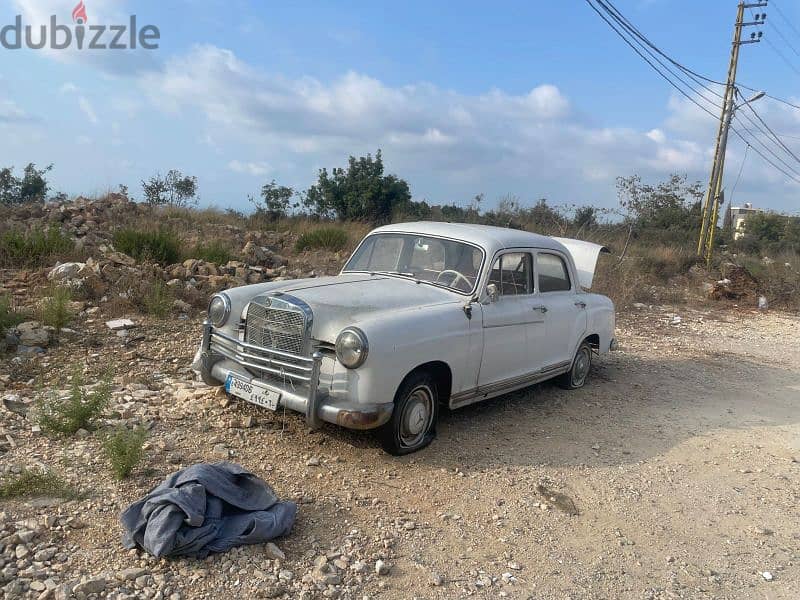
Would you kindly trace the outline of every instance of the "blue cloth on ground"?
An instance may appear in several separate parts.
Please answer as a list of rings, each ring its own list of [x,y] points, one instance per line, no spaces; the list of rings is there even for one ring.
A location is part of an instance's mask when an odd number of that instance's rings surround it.
[[[213,552],[224,552],[237,545],[262,543],[289,533],[294,523],[297,507],[294,502],[280,502],[270,487],[262,480],[238,465],[226,461],[212,464],[197,464],[171,474],[144,498],[134,503],[123,512],[120,519],[125,530],[123,545],[129,549],[140,547],[156,557],[183,556],[202,558]]]

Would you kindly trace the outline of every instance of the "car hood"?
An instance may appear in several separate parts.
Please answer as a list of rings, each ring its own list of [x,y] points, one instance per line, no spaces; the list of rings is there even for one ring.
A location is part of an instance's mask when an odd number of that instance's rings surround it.
[[[458,304],[466,301],[468,297],[423,283],[418,284],[414,280],[390,276],[349,273],[337,276],[303,280],[287,281],[285,286],[272,289],[264,295],[287,294],[304,301],[313,311],[312,337],[319,340],[333,342],[344,327],[361,324],[369,319],[374,319],[384,313],[394,313],[405,310],[417,310],[428,306],[450,303]]]

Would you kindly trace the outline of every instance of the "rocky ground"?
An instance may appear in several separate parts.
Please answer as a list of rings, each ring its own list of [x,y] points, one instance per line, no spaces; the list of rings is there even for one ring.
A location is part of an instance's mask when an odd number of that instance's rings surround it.
[[[29,320],[0,340],[0,482],[27,470],[52,472],[83,494],[77,499],[38,498],[0,500],[0,591],[8,598],[133,598],[168,599],[252,597],[361,599],[368,598],[797,598],[800,594],[800,522],[798,513],[800,454],[800,317],[709,303],[703,311],[636,304],[618,317],[620,351],[599,358],[586,388],[568,393],[550,383],[441,416],[438,439],[425,451],[400,459],[385,455],[372,435],[326,427],[310,434],[300,414],[269,413],[197,383],[188,367],[200,338],[201,307],[212,290],[243,283],[337,272],[347,252],[293,252],[297,235],[289,231],[250,231],[222,222],[206,222],[194,213],[163,216],[189,247],[201,240],[225,238],[236,251],[235,260],[221,265],[190,259],[175,265],[141,264],[112,247],[114,227],[152,222],[148,209],[113,195],[100,200],[14,209],[4,216],[3,227],[56,226],[76,240],[76,251],[66,264],[0,270],[0,292],[33,317],[54,284],[72,288],[74,318],[60,334]],[[293,533],[273,545],[245,547],[203,560],[160,560],[122,548],[118,514],[172,472],[193,463],[233,460],[265,479],[281,497],[300,505]],[[96,432],[81,431],[73,438],[51,438],[38,429],[34,402],[44,394],[66,390],[77,367],[87,383],[113,375],[113,397]],[[148,427],[145,458],[129,479],[115,481],[101,447],[104,432],[119,424]],[[130,299],[135,282],[162,282],[176,293],[167,317],[143,316]],[[704,273],[692,285],[704,295],[737,287],[735,276],[712,285]],[[107,321],[119,317],[132,320],[109,328]]]
[[[642,307],[619,321],[620,351],[598,360],[588,387],[571,393],[547,384],[442,416],[437,442],[418,454],[398,459],[383,454],[372,436],[328,427],[310,434],[298,414],[268,413],[195,383],[187,367],[197,343],[198,319],[168,321],[137,318],[125,338],[107,328],[104,319],[86,318],[46,353],[7,356],[0,363],[3,403],[0,409],[1,476],[27,468],[48,468],[87,494],[85,499],[67,501],[45,498],[0,503],[0,585],[8,598],[226,598],[230,597],[335,598],[796,598],[800,592],[800,522],[798,518],[800,439],[800,320],[795,315],[684,311],[677,315],[659,307]],[[203,560],[159,560],[121,547],[118,513],[177,468],[225,458],[240,463],[268,481],[280,496],[300,504],[294,531],[275,546],[249,546]],[[111,476],[95,433],[58,441],[42,435],[29,417],[38,379],[56,387],[77,363],[86,365],[87,380],[113,366],[115,392],[104,423],[143,423],[150,427],[146,458],[130,479],[118,483]]]

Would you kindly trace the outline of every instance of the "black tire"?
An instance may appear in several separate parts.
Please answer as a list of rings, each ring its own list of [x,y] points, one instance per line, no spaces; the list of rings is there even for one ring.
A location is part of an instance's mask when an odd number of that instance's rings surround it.
[[[407,455],[428,446],[436,436],[439,398],[435,379],[424,370],[409,375],[399,388],[394,401],[394,408],[391,419],[377,431],[384,451],[395,456]]]
[[[579,347],[573,360],[569,371],[557,378],[557,384],[564,389],[578,389],[584,386],[592,365],[592,349],[588,342],[583,342]]]

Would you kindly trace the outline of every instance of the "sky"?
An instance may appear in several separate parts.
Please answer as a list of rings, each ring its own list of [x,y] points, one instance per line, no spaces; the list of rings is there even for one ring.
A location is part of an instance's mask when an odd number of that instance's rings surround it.
[[[126,184],[134,197],[141,197],[141,180],[173,168],[198,177],[201,205],[248,210],[247,198],[271,180],[302,190],[314,184],[319,168],[345,166],[348,157],[382,150],[386,170],[407,180],[414,198],[434,204],[466,204],[483,192],[487,209],[509,194],[527,205],[542,197],[556,205],[617,206],[615,178],[636,173],[653,183],[677,171],[694,180],[708,180],[717,121],[673,90],[609,29],[583,0],[554,2],[445,0],[298,2],[227,0],[84,0],[89,24],[127,24],[134,13],[139,27],[152,24],[161,31],[158,50],[0,49],[0,166],[55,165],[50,178],[55,189],[71,195],[94,195]],[[616,0],[615,5],[659,46],[694,70],[716,80],[725,80],[736,1]],[[771,0],[762,43],[742,46],[738,81],[800,105],[800,4]],[[800,186],[732,138],[726,160],[725,187],[728,200],[793,213],[800,211]],[[1,0],[0,29],[21,15],[23,24],[71,23],[76,0]],[[800,155],[800,110],[764,97],[753,106],[792,151]]]

